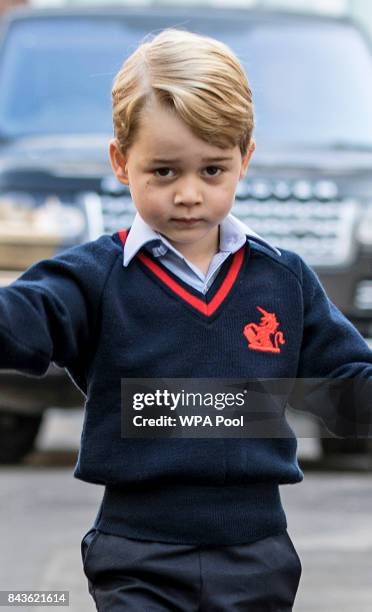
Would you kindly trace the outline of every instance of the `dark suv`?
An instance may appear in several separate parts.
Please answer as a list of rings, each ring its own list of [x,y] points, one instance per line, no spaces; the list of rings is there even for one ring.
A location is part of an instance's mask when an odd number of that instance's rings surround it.
[[[152,8],[78,8],[38,10],[22,9],[9,14],[2,26],[0,53],[0,284],[7,285],[34,261],[48,257],[68,247],[130,225],[135,211],[128,190],[114,179],[108,160],[108,142],[112,135],[110,84],[122,63],[148,32],[156,33],[167,26],[181,28],[216,37],[231,46],[247,70],[255,97],[257,149],[245,181],[239,183],[233,212],[275,245],[295,250],[316,269],[331,298],[367,339],[372,337],[372,123],[369,118],[372,106],[372,66],[370,45],[361,31],[348,20],[261,10],[157,6]],[[17,461],[31,448],[45,409],[50,406],[81,406],[85,400],[64,371],[52,364],[46,376],[40,379],[13,372],[0,372],[0,461]]]

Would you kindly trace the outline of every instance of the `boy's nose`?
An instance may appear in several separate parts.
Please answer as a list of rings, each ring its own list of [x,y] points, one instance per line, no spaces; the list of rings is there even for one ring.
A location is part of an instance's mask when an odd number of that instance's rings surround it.
[[[196,184],[196,181],[188,180],[179,185],[175,194],[174,199],[174,204],[183,204],[189,206],[202,203],[203,199],[202,194],[200,190],[200,185]]]

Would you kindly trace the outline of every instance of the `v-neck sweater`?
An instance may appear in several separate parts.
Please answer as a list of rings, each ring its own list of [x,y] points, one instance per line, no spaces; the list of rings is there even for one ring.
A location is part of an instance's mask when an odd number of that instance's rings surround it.
[[[280,251],[268,242],[245,223],[230,212],[219,224],[219,230],[218,251],[211,258],[207,272],[203,273],[200,268],[182,253],[162,234],[155,230],[147,223],[143,219],[137,211],[130,228],[123,253],[123,264],[126,268],[139,250],[144,249],[149,252],[169,270],[185,282],[204,294],[208,291],[218,273],[220,267],[230,254],[234,253],[244,245],[248,236],[250,240],[263,244],[280,255]]]
[[[122,265],[127,229],[75,247],[33,265],[12,284],[0,290],[0,368],[10,368],[42,376],[52,361],[64,368],[86,398],[81,444],[73,476],[86,482],[104,485],[104,495],[94,525],[103,532],[139,539],[189,544],[227,545],[254,541],[283,531],[287,525],[278,485],[300,482],[304,477],[296,458],[297,441],[290,426],[286,438],[129,439],[121,436],[121,378],[276,378],[356,376],[367,379],[372,377],[372,354],[362,337],[327,297],[315,273],[294,252],[281,250],[281,256],[248,240],[240,250],[228,257],[205,295],[183,282],[142,249],[126,268]],[[278,329],[276,339],[245,332],[246,328],[259,329],[262,312],[275,315]]]

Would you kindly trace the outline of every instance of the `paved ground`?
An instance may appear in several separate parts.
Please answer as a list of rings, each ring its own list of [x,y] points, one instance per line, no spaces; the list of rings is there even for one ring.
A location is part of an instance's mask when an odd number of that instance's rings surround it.
[[[0,557],[0,589],[62,589],[70,591],[70,612],[93,612],[95,607],[87,591],[86,579],[82,570],[80,554],[80,540],[93,523],[102,493],[102,487],[84,483],[73,478],[72,473],[80,431],[77,424],[81,417],[80,412],[67,416],[57,413],[50,420],[40,439],[38,452],[23,467],[9,467],[0,469],[0,539],[2,553]],[[283,503],[287,513],[290,534],[302,560],[303,570],[295,612],[372,612],[372,473],[317,472],[306,469],[304,483],[281,487]],[[301,455],[316,456],[317,446],[314,440]],[[12,607],[16,611],[41,611],[50,608]]]

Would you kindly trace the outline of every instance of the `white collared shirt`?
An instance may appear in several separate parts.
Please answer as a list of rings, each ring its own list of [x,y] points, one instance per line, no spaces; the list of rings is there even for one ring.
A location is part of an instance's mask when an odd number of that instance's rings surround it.
[[[246,242],[247,236],[273,250],[280,255],[280,251],[262,238],[248,226],[230,213],[225,218],[220,225],[220,237],[219,252],[214,255],[206,275],[195,265],[184,257],[164,236],[150,227],[137,212],[125,243],[123,264],[126,268],[132,259],[143,247],[162,263],[166,267],[183,281],[204,294],[208,291],[220,268],[229,255],[239,250]]]

